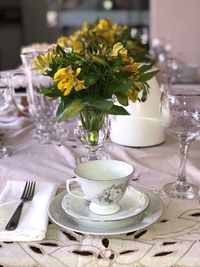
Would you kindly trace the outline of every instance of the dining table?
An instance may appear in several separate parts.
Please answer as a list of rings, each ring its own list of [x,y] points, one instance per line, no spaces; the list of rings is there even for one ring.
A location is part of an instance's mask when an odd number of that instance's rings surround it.
[[[97,228],[90,231],[90,226],[83,226],[68,224],[66,215],[66,222],[57,222],[50,216],[44,238],[37,240],[24,241],[0,240],[0,267],[109,267],[196,267],[200,266],[200,197],[189,200],[171,198],[165,195],[162,190],[163,185],[168,182],[177,180],[180,159],[178,142],[170,132],[166,131],[165,141],[161,144],[149,147],[129,147],[115,143],[108,138],[102,150],[107,155],[108,159],[125,161],[134,167],[135,171],[130,185],[141,189],[159,199],[163,206],[158,216],[153,221],[150,214],[147,221],[137,227],[133,224],[115,231],[111,228],[101,231]],[[49,214],[49,208],[58,196],[64,196],[66,192],[66,180],[75,176],[74,170],[77,165],[77,158],[87,152],[86,148],[74,135],[74,129],[77,123],[76,118],[66,121],[63,125],[69,131],[66,140],[59,141],[42,144],[32,137],[32,132],[35,126],[31,118],[26,116],[17,116],[14,120],[0,122],[1,138],[6,144],[12,146],[15,152],[12,156],[0,159],[0,194],[8,181],[20,181],[33,180],[38,182],[52,183],[56,185],[56,192],[45,211]],[[196,139],[191,143],[187,164],[187,177],[188,181],[200,186],[200,140]],[[61,205],[57,203],[53,210],[59,214],[63,212]]]

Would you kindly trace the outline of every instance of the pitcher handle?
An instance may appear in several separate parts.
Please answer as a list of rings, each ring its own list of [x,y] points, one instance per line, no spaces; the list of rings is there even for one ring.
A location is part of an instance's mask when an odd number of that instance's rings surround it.
[[[22,114],[26,116],[30,117],[30,113],[29,112],[28,107],[22,104],[17,102],[17,93],[16,93],[14,84],[13,79],[16,76],[23,76],[24,78],[24,80],[26,80],[26,76],[24,70],[16,70],[11,72],[10,73],[10,81],[11,87],[13,94],[13,95],[12,99],[13,103]],[[25,90],[27,85],[25,82],[24,88],[25,86]]]

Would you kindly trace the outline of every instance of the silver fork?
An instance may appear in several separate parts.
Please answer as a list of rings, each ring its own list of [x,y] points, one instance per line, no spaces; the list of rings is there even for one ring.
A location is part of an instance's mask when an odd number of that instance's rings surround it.
[[[11,218],[5,228],[6,230],[11,231],[16,229],[20,218],[21,213],[23,206],[26,201],[31,201],[33,198],[34,193],[35,189],[35,182],[27,181],[24,188],[23,192],[21,196],[21,201]]]

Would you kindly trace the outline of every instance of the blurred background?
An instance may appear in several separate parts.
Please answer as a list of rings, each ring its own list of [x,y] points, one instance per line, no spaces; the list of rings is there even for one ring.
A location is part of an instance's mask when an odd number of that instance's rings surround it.
[[[0,70],[13,69],[17,67],[21,64],[20,53],[22,47],[37,43],[52,43],[56,41],[58,37],[69,34],[78,28],[84,21],[93,22],[99,18],[110,18],[117,23],[127,24],[132,28],[133,36],[138,35],[143,43],[147,43],[154,47],[163,45],[166,51],[171,53],[174,57],[178,59],[191,69],[199,70],[200,60],[200,51],[199,47],[200,39],[200,21],[199,16],[200,4],[200,0],[103,0],[0,0]]]

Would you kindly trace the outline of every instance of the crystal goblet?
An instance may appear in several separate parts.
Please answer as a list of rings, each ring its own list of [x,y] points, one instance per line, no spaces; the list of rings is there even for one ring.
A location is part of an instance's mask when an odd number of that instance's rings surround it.
[[[3,112],[7,110],[11,102],[13,94],[12,91],[9,74],[5,72],[0,72],[0,112]],[[0,141],[0,158],[8,157],[9,156],[13,154],[14,152],[12,148],[5,145],[4,145],[2,141]]]
[[[188,150],[191,143],[194,139],[200,135],[200,89],[187,88],[175,89],[171,90],[162,92],[160,112],[161,116],[161,120],[164,126],[169,129],[170,132],[175,135],[179,143],[180,149],[180,164],[179,169],[178,178],[176,182],[169,183],[164,185],[163,190],[167,195],[175,198],[190,199],[194,198],[199,196],[199,189],[197,185],[192,184],[187,181],[186,174],[186,163],[188,155]]]

